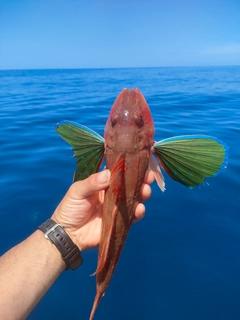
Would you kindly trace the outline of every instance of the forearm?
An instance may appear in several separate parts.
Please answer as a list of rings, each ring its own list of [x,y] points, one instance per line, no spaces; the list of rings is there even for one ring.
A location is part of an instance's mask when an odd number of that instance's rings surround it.
[[[42,297],[65,268],[66,266],[59,252],[53,244],[45,238],[44,234],[40,230],[36,230],[29,238],[10,250],[0,258],[0,319],[6,319],[10,320],[17,319],[25,319]]]

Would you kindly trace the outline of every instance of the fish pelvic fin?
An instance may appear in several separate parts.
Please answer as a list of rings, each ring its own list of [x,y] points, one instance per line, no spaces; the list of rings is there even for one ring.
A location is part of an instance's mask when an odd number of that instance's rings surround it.
[[[165,186],[164,177],[162,173],[159,165],[155,159],[153,155],[152,154],[149,158],[149,168],[153,173],[156,181],[158,185],[162,192],[166,191],[165,190]]]

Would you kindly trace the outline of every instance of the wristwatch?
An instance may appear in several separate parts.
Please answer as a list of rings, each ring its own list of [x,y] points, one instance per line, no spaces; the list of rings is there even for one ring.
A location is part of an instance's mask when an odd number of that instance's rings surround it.
[[[51,219],[48,219],[47,221],[40,225],[37,229],[41,230],[45,235],[45,237],[51,241],[56,247],[60,252],[63,260],[65,261],[66,265],[66,270],[71,269],[71,270],[75,270],[82,264],[83,260],[80,254],[80,252],[79,248],[75,245],[71,239],[65,231],[62,226]]]

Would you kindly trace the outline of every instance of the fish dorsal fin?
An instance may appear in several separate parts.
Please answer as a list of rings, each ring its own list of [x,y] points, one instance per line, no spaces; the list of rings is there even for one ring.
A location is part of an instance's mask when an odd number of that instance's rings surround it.
[[[124,177],[125,163],[125,153],[121,153],[112,170],[111,169],[111,173],[110,184],[112,185],[112,189],[113,197],[116,198],[115,203],[117,204],[119,201],[122,195],[122,189],[124,185],[123,181]]]
[[[156,181],[160,189],[164,192],[165,190],[165,185],[164,178],[163,176],[159,165],[155,159],[153,155],[151,155],[149,159],[149,168],[153,173]]]
[[[96,274],[104,270],[107,263],[108,256],[110,243],[114,236],[114,229],[116,222],[118,208],[115,204],[112,214],[112,218],[110,227],[106,241],[101,253],[102,255],[101,264],[99,264],[95,273]]]
[[[169,175],[172,178],[190,188],[195,187],[203,183],[206,177],[214,176],[227,166],[228,152],[228,147],[221,141],[214,137],[202,135],[190,135],[188,136],[179,136],[163,140],[153,145],[154,151],[160,164]]]
[[[61,121],[57,126],[56,130],[63,139],[71,145],[74,152],[74,157],[76,158],[77,166],[76,171],[74,175],[74,181],[82,180],[86,178],[92,174],[97,172],[101,165],[103,159],[104,153],[104,140],[99,134],[92,130],[82,125],[69,121]]]
[[[105,243],[104,247],[102,249],[101,253],[102,257],[102,261],[100,265],[99,264],[96,273],[97,273],[101,272],[105,267],[107,263],[108,256],[110,243],[115,236],[115,228],[117,216],[118,209],[118,205],[121,200],[121,197],[124,196],[124,180],[125,159],[125,155],[123,152],[119,157],[112,170],[111,171],[110,185],[112,189],[112,194],[113,200],[115,204],[112,211],[111,222],[107,237]]]

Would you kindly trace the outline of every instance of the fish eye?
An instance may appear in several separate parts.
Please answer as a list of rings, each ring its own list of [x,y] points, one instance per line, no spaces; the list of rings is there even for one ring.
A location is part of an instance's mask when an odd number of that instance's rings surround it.
[[[133,118],[136,118],[134,120],[136,125],[140,128],[142,127],[144,123],[142,115],[138,116],[137,115]]]
[[[116,124],[119,118],[120,117],[116,114],[112,117],[111,118],[111,124],[113,128]]]
[[[113,118],[111,116],[111,126],[114,127],[113,122]]]
[[[141,114],[138,120],[138,126],[141,127],[142,127],[144,123],[143,118],[143,117]]]

